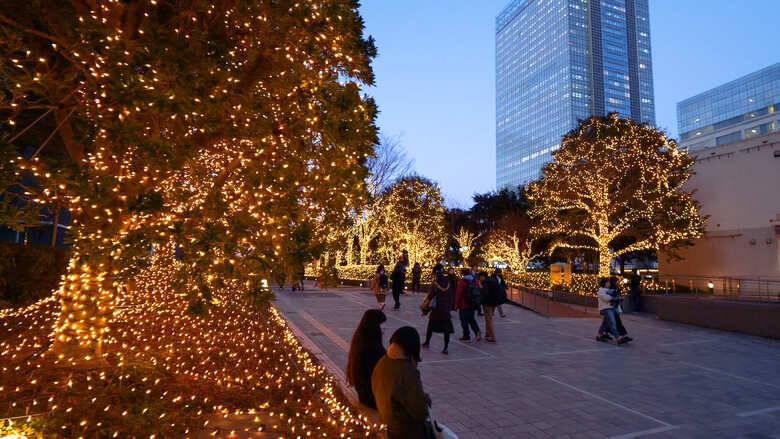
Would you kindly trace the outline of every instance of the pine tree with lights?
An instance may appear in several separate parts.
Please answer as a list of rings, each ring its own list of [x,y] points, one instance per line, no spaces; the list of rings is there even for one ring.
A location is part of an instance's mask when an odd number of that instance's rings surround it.
[[[599,275],[609,275],[611,258],[642,250],[662,250],[669,252],[691,244],[691,240],[702,237],[704,218],[699,214],[700,205],[684,187],[692,174],[693,157],[678,149],[677,144],[658,129],[611,114],[603,118],[591,118],[563,137],[561,148],[553,154],[554,160],[543,168],[541,179],[529,186],[528,197],[532,204],[531,215],[534,220],[533,237],[550,242],[547,249],[550,254],[557,248],[573,248],[594,251],[599,255]]]
[[[410,264],[434,264],[442,258],[447,240],[447,233],[445,233],[445,210],[439,187],[428,179],[418,176],[408,176],[398,180],[381,194],[379,201],[382,209],[381,224],[380,251],[392,264],[404,249],[408,251]]]

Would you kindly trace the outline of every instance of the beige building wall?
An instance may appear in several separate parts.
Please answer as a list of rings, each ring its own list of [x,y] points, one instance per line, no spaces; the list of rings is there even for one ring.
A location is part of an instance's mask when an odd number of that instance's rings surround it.
[[[780,236],[780,134],[771,134],[692,153],[697,159],[694,169],[696,173],[687,186],[697,191],[694,196],[702,205],[702,214],[710,216],[706,224],[707,236],[697,241],[695,246],[682,251],[683,261],[667,262],[664,254],[659,255],[659,270],[662,275],[694,275],[720,277],[773,278],[780,280],[780,248],[777,243]]]

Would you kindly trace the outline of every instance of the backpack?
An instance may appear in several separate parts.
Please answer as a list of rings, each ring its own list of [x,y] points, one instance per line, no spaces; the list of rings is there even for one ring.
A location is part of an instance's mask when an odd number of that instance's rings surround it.
[[[478,288],[476,280],[468,281],[465,295],[465,299],[467,303],[470,307],[475,308],[479,307],[482,299],[480,289]]]

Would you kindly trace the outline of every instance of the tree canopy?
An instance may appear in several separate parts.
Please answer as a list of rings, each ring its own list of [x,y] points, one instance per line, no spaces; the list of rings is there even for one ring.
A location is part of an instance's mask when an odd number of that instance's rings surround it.
[[[608,275],[611,259],[631,252],[663,249],[668,252],[690,244],[692,239],[702,236],[704,219],[699,215],[699,204],[684,186],[691,176],[691,170],[694,160],[658,129],[611,114],[603,118],[591,118],[563,137],[561,148],[553,154],[555,160],[544,166],[542,179],[529,185],[528,198],[532,202],[533,236],[549,242],[548,251],[563,247],[591,250],[598,253],[600,275]]]

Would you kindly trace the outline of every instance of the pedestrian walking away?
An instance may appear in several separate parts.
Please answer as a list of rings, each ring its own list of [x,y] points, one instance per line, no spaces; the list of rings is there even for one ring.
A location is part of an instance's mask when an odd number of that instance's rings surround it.
[[[423,390],[421,378],[417,365],[421,361],[420,350],[420,338],[416,329],[409,326],[400,327],[392,336],[386,354],[380,359],[373,372],[371,383],[381,421],[387,426],[387,439],[429,439],[430,430],[428,421],[431,399]]]
[[[382,334],[381,325],[387,320],[385,315],[381,310],[370,309],[365,312],[353,336],[348,356],[348,361],[346,371],[347,384],[354,387],[361,403],[376,410],[376,404],[371,384],[371,377],[376,365],[386,352],[382,342]]]
[[[417,261],[412,270],[412,281],[411,290],[414,292],[421,292],[421,280],[422,270],[420,265]]]
[[[400,297],[403,293],[405,287],[407,266],[408,266],[408,257],[406,252],[404,251],[401,257],[396,264],[391,274],[392,284],[392,293],[395,304],[394,305],[394,310],[398,310],[400,307]]]
[[[603,318],[596,340],[601,341],[609,341],[614,337],[618,345],[626,343],[633,339],[627,336],[627,332],[622,323],[620,316],[622,310],[620,302],[619,282],[615,276],[610,278],[603,278],[599,281],[601,287],[598,292],[598,301],[599,311]]]
[[[480,272],[479,277],[483,286],[483,292],[482,303],[485,315],[485,338],[487,342],[492,343],[496,342],[493,320],[496,308],[504,302],[506,297],[494,274],[493,276],[488,277],[486,272]]]
[[[476,280],[469,269],[463,269],[462,273],[463,277],[458,284],[455,297],[455,305],[459,312],[459,316],[462,329],[464,335],[459,339],[462,341],[470,341],[470,336],[469,328],[475,333],[475,341],[481,341],[481,333],[475,317],[475,313],[481,302],[481,294]]]
[[[504,303],[508,302],[508,297],[507,292],[509,287],[503,277],[502,270],[499,268],[495,268],[492,277],[496,283],[500,291],[502,298],[500,303],[502,303],[497,306],[497,310],[501,318],[505,318],[506,316],[504,312],[502,307]]]
[[[482,286],[479,284],[478,273],[480,272],[479,267],[478,265],[473,265],[471,271],[472,274],[477,282],[478,286],[481,290]],[[480,305],[476,307],[476,314],[479,316],[483,316],[483,309],[481,303],[480,304]]]
[[[376,298],[380,310],[384,310],[388,286],[388,278],[385,272],[384,266],[380,264],[377,269],[376,273],[371,277],[370,287]]]
[[[442,351],[443,354],[448,354],[448,347],[450,339],[450,334],[455,333],[451,319],[451,312],[454,307],[454,297],[452,288],[450,286],[450,280],[444,273],[444,269],[441,264],[437,264],[433,270],[433,280],[430,291],[424,303],[427,304],[427,309],[422,310],[429,313],[429,319],[427,328],[425,341],[422,346],[428,348],[434,332],[443,334],[444,338],[444,347]]]

